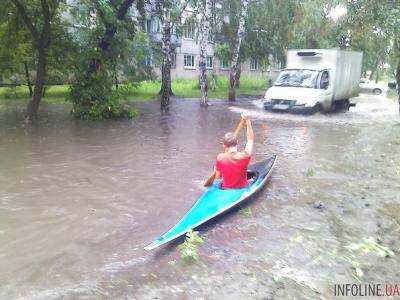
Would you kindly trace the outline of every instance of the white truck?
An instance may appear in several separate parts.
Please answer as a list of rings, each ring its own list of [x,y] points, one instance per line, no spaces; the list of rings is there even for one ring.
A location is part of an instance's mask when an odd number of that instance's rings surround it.
[[[358,95],[362,64],[362,52],[340,50],[336,49],[306,49],[302,50],[288,50],[287,55],[287,67],[280,72],[272,87],[267,90],[265,94],[264,109],[274,111],[283,111],[297,113],[313,113],[318,111],[327,112],[338,109],[348,109],[350,105],[349,99]]]

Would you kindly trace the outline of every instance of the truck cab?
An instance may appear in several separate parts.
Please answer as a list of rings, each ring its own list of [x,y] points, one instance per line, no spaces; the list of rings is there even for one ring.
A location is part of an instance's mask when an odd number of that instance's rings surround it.
[[[332,89],[330,83],[330,73],[329,69],[315,70],[317,69],[286,69],[281,71],[272,87],[266,91],[264,107],[270,110],[275,110],[292,111],[306,113],[311,113],[315,110],[321,109],[326,110],[330,109],[332,94]]]

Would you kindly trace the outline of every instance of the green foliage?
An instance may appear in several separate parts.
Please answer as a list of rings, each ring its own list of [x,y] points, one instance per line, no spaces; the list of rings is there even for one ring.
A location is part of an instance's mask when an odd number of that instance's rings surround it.
[[[342,37],[346,37],[347,43],[345,46],[355,50],[363,51],[363,71],[369,70],[374,71],[383,67],[385,63],[389,63],[392,70],[395,68],[400,58],[400,49],[396,49],[394,41],[399,37],[400,27],[400,21],[399,17],[400,11],[400,1],[394,1],[360,0],[358,1],[349,1],[347,4],[347,14],[344,20],[338,27]]]
[[[311,177],[315,175],[315,170],[312,168],[308,168],[306,172],[306,176]]]
[[[23,62],[27,63],[29,71],[35,70],[37,60],[37,46],[30,33],[26,27],[18,11],[10,1],[4,1],[0,6],[0,41],[0,73],[7,79],[14,74],[20,74],[19,76],[25,83],[25,71],[23,67]],[[70,70],[69,66],[71,63],[71,49],[73,49],[73,44],[67,29],[69,25],[59,12],[64,11],[66,6],[64,1],[60,1],[60,7],[55,13],[55,15],[51,23],[52,37],[50,46],[48,50],[47,64],[48,66],[47,70],[48,76],[47,83],[50,84],[65,82]],[[43,16],[40,1],[32,0],[26,2],[27,15],[35,20],[37,31],[43,21]]]
[[[339,45],[332,34],[332,32],[338,24],[328,16],[330,11],[335,5],[339,4],[339,1],[319,0],[304,0],[298,1],[294,10],[292,34],[292,38],[290,42],[290,48],[325,48],[338,47]]]
[[[14,99],[18,98],[17,88],[15,87],[7,87],[4,92],[3,97],[6,99]]]
[[[382,258],[394,256],[394,252],[387,247],[377,243],[373,237],[364,238],[358,243],[350,243],[349,245],[345,246],[346,252],[339,256],[335,250],[330,253],[331,256],[341,259],[346,262],[350,264],[353,278],[359,282],[362,282],[364,275],[361,262],[363,261],[360,256],[361,255],[368,254],[377,255]]]
[[[122,95],[119,90],[113,89],[113,84],[112,77],[106,71],[102,72],[97,72],[88,79],[79,78],[70,86],[70,94],[68,98],[73,104],[72,114],[77,117],[84,119],[97,120],[112,118],[131,118],[135,116],[135,112],[131,109],[121,104],[119,100]]]
[[[74,70],[75,80],[71,86],[69,98],[73,105],[72,112],[74,116],[85,119],[96,120],[110,118],[133,117],[135,113],[129,108],[120,103],[120,99],[127,91],[113,88],[122,70],[124,77],[132,78],[136,76],[135,69],[137,65],[131,58],[135,31],[137,24],[129,17],[120,17],[119,6],[122,2],[111,3],[105,0],[101,1],[83,1],[71,10],[72,17],[81,25],[79,32],[74,33],[74,41],[78,45],[74,58]],[[140,34],[136,39],[144,44],[144,37]]]
[[[118,102],[133,102],[157,99],[161,84],[159,80],[147,80],[139,82],[119,84],[118,89],[114,87],[112,89],[118,97]],[[200,94],[197,84],[199,82],[195,79],[177,78],[171,81],[175,94],[181,98],[198,98]],[[267,78],[252,76],[246,76],[244,74],[241,78],[241,85],[238,89],[238,93],[249,94],[262,94],[265,90]],[[71,90],[71,85],[56,85],[54,86],[47,86],[45,97],[42,99],[46,102],[51,103],[64,103],[66,98],[72,103]],[[214,98],[225,99],[228,85],[228,80],[226,76],[215,76],[215,83],[210,79],[209,97]],[[26,86],[17,86],[16,91],[17,99],[27,101],[29,100],[29,94]],[[10,88],[0,87],[0,101],[6,99],[5,95]],[[15,94],[10,90],[12,99],[15,99]]]
[[[215,53],[217,57],[221,59],[225,59],[229,60],[231,57],[232,53],[232,49],[231,45],[225,42],[221,42],[215,46]]]
[[[197,261],[199,258],[198,250],[198,246],[202,244],[204,242],[201,236],[196,231],[190,230],[190,231],[186,233],[186,238],[184,242],[178,246],[178,248],[180,255],[181,259],[185,262],[190,263]]]
[[[292,39],[291,34],[294,24],[294,17],[297,1],[290,0],[284,1],[274,1],[265,0],[261,1],[251,1],[249,6],[248,17],[246,23],[246,34],[244,46],[242,52],[242,57],[249,58],[258,58],[260,65],[264,68],[274,62],[269,59],[272,58],[277,62],[283,62],[285,59],[286,51]]]
[[[385,246],[378,244],[373,237],[368,237],[370,238],[363,238],[361,242],[362,243],[353,243],[349,244],[346,248],[351,251],[358,252],[360,252],[364,254],[367,253],[373,253],[381,257],[390,257],[394,256],[394,252],[392,250]]]
[[[241,212],[239,213],[246,217],[252,217],[252,212],[250,208],[248,207],[244,207],[242,208],[241,208],[239,212]]]

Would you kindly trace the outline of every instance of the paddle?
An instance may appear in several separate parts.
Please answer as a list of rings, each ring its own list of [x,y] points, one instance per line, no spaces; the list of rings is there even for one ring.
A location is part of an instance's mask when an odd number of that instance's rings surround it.
[[[237,137],[241,130],[245,122],[245,119],[242,117],[236,128],[234,132],[234,135]],[[216,171],[214,169],[214,171],[210,177],[208,178],[204,184],[205,187],[211,186],[215,179],[216,175]]]

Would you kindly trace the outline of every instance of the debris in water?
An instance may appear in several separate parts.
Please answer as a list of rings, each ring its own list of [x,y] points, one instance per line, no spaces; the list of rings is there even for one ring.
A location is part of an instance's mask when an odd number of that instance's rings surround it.
[[[321,210],[325,208],[324,204],[320,201],[316,201],[318,202],[314,202],[313,207],[313,208]]]

